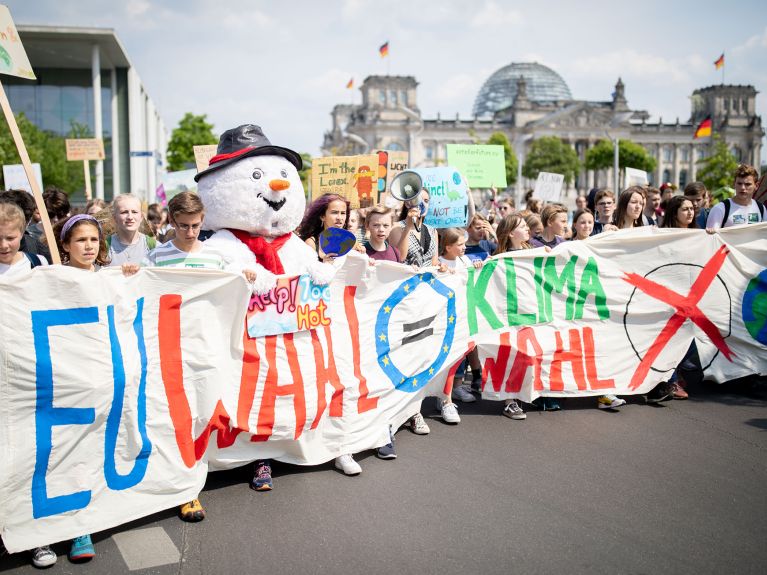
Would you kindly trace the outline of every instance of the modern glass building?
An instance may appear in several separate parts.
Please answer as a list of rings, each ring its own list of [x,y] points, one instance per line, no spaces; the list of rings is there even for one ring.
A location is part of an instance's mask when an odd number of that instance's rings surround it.
[[[33,81],[7,76],[3,80],[14,113],[22,112],[39,128],[64,137],[99,137],[104,139],[106,160],[94,163],[93,196],[109,199],[120,193],[133,193],[142,198],[153,201],[159,173],[164,169],[167,138],[165,126],[113,29],[18,25],[18,32],[37,78]],[[75,201],[84,199],[83,192],[67,190]]]

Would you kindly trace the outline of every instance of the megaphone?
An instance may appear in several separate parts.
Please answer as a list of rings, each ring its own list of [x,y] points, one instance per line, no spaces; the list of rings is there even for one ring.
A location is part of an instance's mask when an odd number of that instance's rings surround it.
[[[405,170],[396,176],[392,181],[390,185],[390,194],[396,199],[403,202],[410,207],[417,207],[420,202],[420,192],[423,186],[423,180],[419,174],[410,170]]]

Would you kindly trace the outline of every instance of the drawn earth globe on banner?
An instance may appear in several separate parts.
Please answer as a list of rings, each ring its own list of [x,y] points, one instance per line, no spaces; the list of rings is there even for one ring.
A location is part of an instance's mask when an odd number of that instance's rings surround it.
[[[398,390],[406,392],[415,392],[427,384],[442,367],[453,343],[457,320],[456,313],[455,292],[430,273],[416,275],[401,283],[384,302],[377,314],[375,330],[376,351],[379,366]],[[411,368],[406,372],[400,371],[400,365],[407,365]],[[395,352],[391,351],[392,343],[396,343]]]
[[[636,348],[635,342],[642,341],[641,333],[647,330],[648,325],[656,326],[658,334],[677,310],[672,306],[635,288],[627,303],[624,318],[624,326],[629,342],[640,362],[648,350]],[[731,335],[732,301],[728,287],[718,274],[701,298],[697,305],[706,319],[710,320],[725,339]],[[685,298],[702,271],[704,266],[684,263],[672,263],[663,265],[647,273],[644,277],[662,286],[676,286],[675,292]],[[684,324],[673,338],[681,338],[683,333],[692,327],[696,340],[701,366],[705,369],[710,366],[719,351],[707,335],[687,318]],[[682,359],[677,355],[670,355],[663,349],[651,370],[662,373],[672,371]],[[667,366],[663,370],[657,366]]]
[[[754,339],[763,345],[767,345],[767,268],[755,277],[751,279],[745,291],[742,304],[742,318],[748,332]]]

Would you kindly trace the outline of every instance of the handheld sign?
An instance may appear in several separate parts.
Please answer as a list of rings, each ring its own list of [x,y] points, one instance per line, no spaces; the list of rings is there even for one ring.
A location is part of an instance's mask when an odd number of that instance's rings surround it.
[[[468,186],[465,179],[454,167],[436,167],[432,168],[421,168],[412,170],[421,176],[424,188],[428,190],[429,194],[428,212],[425,219],[425,223],[436,228],[466,227],[468,219]]]
[[[342,228],[331,227],[323,231],[319,236],[319,246],[323,253],[328,254],[334,254],[338,257],[345,255],[353,249],[356,242],[356,236],[351,232]]]
[[[52,259],[52,263],[57,264],[61,263],[57,245],[40,187],[35,177],[31,162],[5,91],[0,82],[0,104],[32,190]],[[28,79],[36,79],[19,37],[8,8],[0,4],[0,73]]]
[[[27,178],[23,164],[9,164],[2,167],[5,189],[22,189],[33,195],[32,187]],[[32,166],[38,186],[41,190],[43,187],[41,168],[39,163],[33,163]]]
[[[350,202],[350,208],[355,208],[372,206],[377,200],[373,195],[373,191],[378,189],[379,159],[377,154],[352,156],[337,156],[312,159],[311,180],[311,188],[313,200],[327,193],[334,193],[340,195]]]
[[[390,188],[391,183],[396,176],[409,168],[409,157],[408,152],[402,151],[392,151],[380,150],[375,153],[378,155],[378,185],[377,202],[386,204],[389,199],[387,192]]]
[[[561,194],[565,175],[545,172],[539,172],[535,185],[533,197],[534,197],[546,202],[560,202]]]
[[[625,170],[624,189],[636,185],[647,185],[649,182],[647,172],[642,170],[626,167]]]
[[[105,154],[102,138],[93,138],[89,139],[65,139],[67,159],[69,161],[83,161],[85,188],[85,195],[87,200],[92,199],[92,192],[89,163],[89,160],[101,161],[105,159]]]
[[[199,145],[193,146],[193,152],[194,152],[196,168],[198,173],[208,168],[210,159],[216,155],[217,149],[217,145],[213,144],[214,145]]]
[[[499,187],[503,188],[507,186],[504,148],[500,145],[469,145],[447,144],[447,160],[449,165],[455,167],[466,179],[471,187],[480,188]]]

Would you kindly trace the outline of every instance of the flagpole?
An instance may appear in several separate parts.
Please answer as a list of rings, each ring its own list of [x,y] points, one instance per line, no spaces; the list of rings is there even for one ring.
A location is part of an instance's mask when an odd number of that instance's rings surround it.
[[[726,84],[725,83],[725,61],[723,61],[722,68],[722,85]],[[724,56],[724,52],[723,51],[722,56]]]

